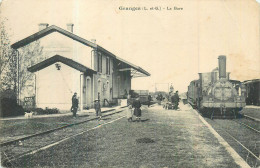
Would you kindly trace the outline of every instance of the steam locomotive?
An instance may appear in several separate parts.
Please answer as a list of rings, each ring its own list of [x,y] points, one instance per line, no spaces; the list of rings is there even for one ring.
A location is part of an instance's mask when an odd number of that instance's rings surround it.
[[[188,87],[187,97],[188,103],[192,105],[193,107],[198,109],[204,114],[211,117],[213,119],[214,115],[227,116],[236,116],[239,110],[240,110],[246,105],[245,98],[246,90],[245,85],[238,81],[229,79],[229,72],[226,72],[226,56],[218,56],[219,67],[214,69],[212,72],[204,73],[199,73],[199,79],[191,81]]]

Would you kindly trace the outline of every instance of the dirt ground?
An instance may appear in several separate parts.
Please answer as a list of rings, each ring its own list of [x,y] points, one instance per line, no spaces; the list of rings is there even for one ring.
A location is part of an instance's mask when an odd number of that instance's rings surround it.
[[[33,155],[22,158],[14,164],[18,167],[121,167],[131,167],[144,168],[152,167],[156,168],[161,167],[221,167],[238,167],[222,145],[221,146],[215,137],[210,133],[208,129],[191,110],[188,106],[182,106],[180,110],[165,110],[160,106],[148,108],[143,108],[142,122],[128,122],[126,118],[121,119],[88,132],[84,134],[37,153]],[[124,115],[122,112],[117,117]]]

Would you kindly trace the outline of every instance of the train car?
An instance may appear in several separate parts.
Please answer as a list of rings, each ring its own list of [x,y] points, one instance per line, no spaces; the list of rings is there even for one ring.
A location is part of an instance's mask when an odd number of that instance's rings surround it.
[[[132,103],[135,98],[139,97],[141,104],[148,105],[148,99],[149,91],[147,90],[130,90],[130,94],[131,96],[129,102]]]
[[[191,80],[189,87],[188,85],[187,99],[188,103],[195,108],[198,108],[199,106],[199,96],[200,98],[199,93],[199,80],[193,80],[192,82]]]
[[[221,116],[226,116],[231,114],[235,114],[242,108],[246,105],[245,100],[245,96],[246,90],[244,85],[238,81],[230,80],[229,77],[230,72],[226,73],[226,56],[219,56],[219,67],[215,69],[211,72],[205,73],[199,73],[199,79],[191,82],[188,88],[187,98],[189,103],[193,106],[199,109],[205,114],[210,115],[212,119],[215,114],[219,112]]]
[[[260,79],[256,79],[252,80],[248,80],[243,82],[243,83],[246,87],[246,104],[249,105],[253,105],[260,106]]]

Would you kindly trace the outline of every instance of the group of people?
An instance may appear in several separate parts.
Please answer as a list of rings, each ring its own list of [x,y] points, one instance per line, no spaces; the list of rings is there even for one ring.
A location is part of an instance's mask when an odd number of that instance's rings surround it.
[[[174,95],[171,96],[171,103],[175,106],[173,107],[176,111],[178,108],[179,103],[180,99],[178,93],[178,92],[177,90],[174,94]]]
[[[133,102],[132,104],[130,103],[128,103],[128,110],[127,115],[128,121],[133,121],[133,116],[135,116],[137,121],[141,121],[141,113],[142,115],[141,108],[142,105],[138,96]],[[76,91],[72,97],[72,102],[71,111],[73,114],[74,119],[78,110],[78,105],[79,101],[77,97],[77,94]],[[98,116],[100,121],[102,118],[101,107],[99,98],[94,101],[94,107],[96,112],[96,116]],[[176,91],[175,94],[170,97],[171,99],[172,104],[174,105],[174,109],[178,109],[179,102],[180,98],[179,99],[178,91]],[[150,95],[148,97],[148,108],[150,105],[150,103],[152,99]],[[163,99],[161,94],[161,97],[158,99]],[[128,97],[127,97],[128,99],[130,98]]]
[[[132,121],[133,119],[133,115],[135,116],[137,121],[141,121],[141,106],[142,106],[139,98],[136,98],[133,102],[133,103],[128,105],[128,113],[127,115],[128,121]],[[77,97],[77,94],[76,91],[72,97],[72,102],[71,111],[73,114],[74,119],[78,110],[78,105],[79,101]],[[94,101],[94,107],[96,112],[96,116],[100,117],[99,118],[100,121],[102,118],[101,107],[99,98]]]
[[[167,107],[167,103],[171,102],[171,106],[173,106],[173,109],[177,110],[179,107],[178,108],[180,99],[178,92],[177,90],[175,93],[171,92],[165,97],[162,96],[162,94],[159,94],[157,97],[157,99],[160,103],[162,100],[165,104],[166,103],[166,105],[164,105],[165,108],[165,106]]]
[[[142,105],[138,96],[133,102],[133,103],[128,102],[128,111],[127,115],[128,121],[133,121],[133,116],[135,116],[137,121],[141,121],[141,113],[142,115],[141,107]],[[73,114],[74,119],[76,116],[77,110],[78,112],[78,107],[79,101],[77,97],[77,94],[76,91],[72,97],[72,102],[71,111]],[[98,116],[100,121],[102,118],[101,107],[99,97],[99,94],[98,96],[98,100],[97,98],[94,102],[94,107],[96,112],[96,116]],[[148,107],[150,106],[152,98],[151,95],[148,95]],[[130,99],[129,95],[127,96],[128,100]]]
[[[79,101],[77,97],[77,94],[76,91],[72,97],[72,104],[71,111],[73,114],[74,119],[76,116],[76,114],[78,110],[78,105]],[[100,121],[102,118],[101,107],[99,98],[95,100],[94,103],[94,107],[96,112],[96,116],[98,116]]]
[[[141,121],[141,113],[142,115],[141,106],[142,106],[140,101],[139,97],[135,99],[132,104],[130,103],[128,104],[127,117],[127,118],[129,122],[132,121],[133,121],[133,116],[135,116],[137,121],[139,121],[137,122]]]

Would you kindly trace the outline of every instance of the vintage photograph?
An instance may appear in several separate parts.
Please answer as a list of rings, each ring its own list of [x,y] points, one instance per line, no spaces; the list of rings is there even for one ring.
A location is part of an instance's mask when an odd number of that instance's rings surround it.
[[[202,168],[235,168],[260,167],[260,0],[0,0],[0,168],[58,168],[62,167],[75,168]]]

